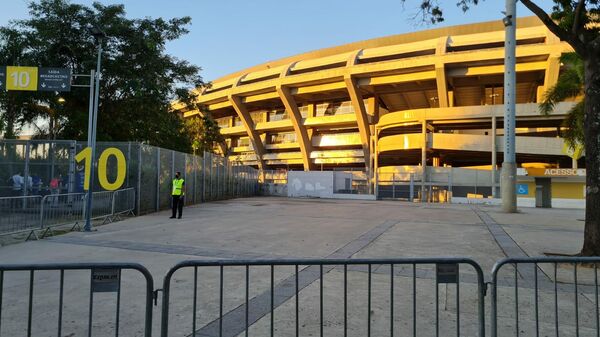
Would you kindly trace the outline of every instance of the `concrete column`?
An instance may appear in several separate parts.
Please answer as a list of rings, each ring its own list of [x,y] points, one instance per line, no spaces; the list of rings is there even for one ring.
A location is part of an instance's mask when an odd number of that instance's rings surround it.
[[[493,199],[497,197],[496,188],[496,182],[497,160],[497,144],[496,140],[497,130],[497,119],[495,115],[492,116],[491,140],[491,177],[492,195]]]
[[[504,103],[505,107],[504,118],[504,161],[502,167],[501,191],[502,199],[502,208],[504,212],[511,213],[517,212],[516,183],[515,124],[515,116],[516,74],[515,70],[516,58],[516,0],[506,0],[505,35],[505,64],[504,87]]]
[[[378,183],[379,178],[378,173],[379,166],[378,162],[379,160],[378,141],[378,131],[377,127],[375,127],[373,148],[374,156],[373,174],[374,178],[374,192],[377,200],[378,196],[378,190],[379,192]]]
[[[423,119],[422,123],[422,127],[423,143],[421,151],[422,156],[421,160],[422,166],[421,192],[421,201],[425,202],[427,199],[425,193],[425,184],[427,173],[427,154],[426,156],[427,150],[427,121]]]
[[[573,158],[572,159],[572,167],[573,169],[577,169],[578,167],[578,163],[577,159]]]

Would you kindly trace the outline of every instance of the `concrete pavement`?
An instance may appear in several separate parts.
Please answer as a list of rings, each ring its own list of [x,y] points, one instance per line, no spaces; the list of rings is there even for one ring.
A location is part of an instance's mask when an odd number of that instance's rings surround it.
[[[446,256],[470,257],[479,263],[487,276],[496,261],[508,255],[519,254],[538,256],[545,252],[574,253],[580,249],[583,232],[583,211],[550,209],[523,209],[517,214],[503,214],[497,207],[460,205],[418,204],[390,201],[355,201],[273,198],[264,197],[221,201],[185,208],[183,220],[168,219],[168,212],[157,213],[102,226],[94,233],[71,233],[45,240],[0,247],[0,263],[30,263],[100,261],[138,262],[149,268],[158,289],[166,272],[178,261],[189,259],[327,258],[372,258]],[[416,327],[420,335],[432,335],[434,331],[435,291],[437,287],[441,334],[448,335],[456,334],[456,285],[435,285],[433,266],[416,266],[417,319],[414,328],[412,319],[412,266],[395,266],[394,281],[394,306],[390,302],[390,282],[389,266],[378,266],[372,270],[372,289],[371,328],[374,336],[390,336],[390,309],[394,307],[394,333],[409,333]],[[203,268],[198,272],[196,335],[213,335],[218,331],[219,297],[219,268]],[[170,315],[171,336],[188,336],[193,330],[192,314],[193,270],[181,270],[175,274]],[[65,277],[65,285],[71,301],[65,300],[65,330],[76,335],[85,334],[87,315],[87,302],[89,295],[89,272],[72,272]],[[253,267],[250,273],[250,296],[251,336],[268,334],[270,327],[270,267]],[[5,273],[2,331],[23,331],[26,322],[22,319],[27,307],[28,275],[24,273]],[[228,336],[243,335],[244,327],[244,268],[236,267],[225,270],[223,309]],[[368,275],[366,267],[348,267],[348,319],[349,335],[363,336],[368,328],[366,302]],[[276,335],[295,335],[295,294],[288,289],[294,280],[294,267],[277,267],[274,274],[276,299],[275,324]],[[302,335],[319,335],[319,276],[316,268],[300,268],[301,289],[299,308],[299,328]],[[42,336],[44,327],[56,323],[58,274],[50,272],[36,273],[33,328]],[[343,326],[343,267],[333,266],[324,269],[324,320],[326,335],[338,334]],[[142,279],[132,271],[122,277],[121,335],[141,335]],[[462,336],[476,335],[476,297],[475,270],[461,265],[460,306]],[[114,298],[109,294],[99,294],[100,301],[94,312],[94,329],[100,336],[115,327]],[[507,300],[500,308],[502,332],[511,336],[516,324],[510,299],[514,292],[511,286],[513,268],[506,268],[506,287],[499,292]],[[575,297],[566,284],[559,290],[561,330],[568,336],[575,328],[573,306]],[[586,310],[580,314],[579,324],[584,336],[594,327],[593,295],[587,287],[578,293],[578,303]],[[526,312],[519,313],[524,336],[532,330],[533,290],[522,281],[519,300]],[[543,329],[553,329],[553,290],[547,287],[539,298]],[[572,277],[567,266],[559,266],[558,279],[569,283]],[[154,307],[154,336],[158,335],[160,307]],[[589,283],[593,278],[588,270],[582,269],[580,279]],[[541,277],[552,278],[552,270],[545,266]],[[25,311],[6,310],[24,306]]]

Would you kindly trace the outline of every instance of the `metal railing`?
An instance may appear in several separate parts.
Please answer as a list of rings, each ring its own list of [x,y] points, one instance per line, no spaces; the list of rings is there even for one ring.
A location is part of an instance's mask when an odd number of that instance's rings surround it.
[[[82,193],[71,193],[67,194],[58,194],[43,196],[39,214],[39,224],[37,229],[50,229],[50,228],[66,224],[77,224],[84,218],[84,211],[86,194]]]
[[[41,196],[28,196],[24,197],[21,196],[17,197],[4,197],[0,198],[0,233],[11,233],[30,230],[39,228],[39,211],[43,200]]]
[[[586,335],[600,336],[598,289],[598,265],[600,257],[538,257],[536,258],[507,258],[496,263],[492,269],[491,316],[491,337],[499,336],[499,329],[502,336],[579,336],[582,329],[586,330]],[[501,272],[508,269],[508,277],[502,277]],[[577,268],[584,265],[589,268]],[[510,302],[503,306],[501,302]],[[533,297],[533,307],[530,301]],[[580,319],[583,314],[586,319]]]
[[[276,309],[293,300],[294,314],[282,314],[284,320],[294,320],[294,332],[288,334],[298,336],[301,330],[313,329],[313,333],[324,337],[325,291],[325,275],[334,270],[342,272],[328,277],[343,278],[343,322],[340,327],[346,336],[349,328],[349,313],[352,308],[353,327],[359,318],[366,330],[362,335],[368,336],[381,334],[380,330],[388,330],[391,337],[400,325],[395,320],[402,315],[395,315],[396,306],[401,305],[394,301],[397,296],[406,296],[401,291],[406,288],[412,298],[410,319],[413,337],[419,335],[418,323],[428,322],[435,316],[435,335],[440,336],[440,284],[455,284],[455,295],[456,321],[453,329],[444,324],[443,336],[453,335],[460,336],[461,319],[460,264],[472,267],[475,275],[470,274],[470,282],[475,284],[475,296],[478,330],[476,335],[484,337],[485,331],[484,305],[485,287],[482,270],[478,264],[467,258],[401,258],[397,259],[317,259],[185,261],[170,269],[164,279],[163,287],[161,337],[185,335],[237,336],[244,332],[247,337],[250,326],[269,316],[269,321],[262,324],[270,330],[260,334],[274,336]],[[169,330],[172,292],[171,286],[175,273],[183,269],[193,269],[193,282],[188,278],[181,281],[190,286],[189,293],[184,294],[180,299],[191,299],[191,304],[186,306],[178,301],[175,332]],[[435,294],[435,306],[428,306],[418,301],[417,280],[425,272],[424,266],[432,266],[435,277],[428,292],[420,295]],[[318,308],[308,308],[307,311],[318,310],[319,314],[316,322],[309,320],[302,322],[299,317],[301,297],[308,300],[314,296],[311,292],[318,292]],[[250,278],[251,269],[261,269],[260,275],[252,280],[263,285],[268,283],[268,290],[251,298]],[[367,279],[365,289],[349,289],[348,272],[362,272]],[[374,309],[380,317],[383,311],[389,312],[389,321],[374,325]],[[374,306],[374,296],[386,298],[389,303],[386,309]],[[349,302],[359,298],[365,290],[368,294],[365,303],[350,307]],[[381,289],[373,294],[374,274],[378,285],[385,284],[383,296]],[[204,317],[204,326],[198,330],[199,307]],[[224,299],[226,293],[228,297],[226,306],[233,309],[224,315]],[[412,281],[407,288],[399,285],[408,277]],[[215,295],[208,301],[203,289]],[[362,319],[354,316],[356,309],[362,311]],[[204,274],[199,277],[199,272],[208,273],[210,269],[218,276]],[[225,277],[226,269],[231,278],[238,282],[233,282]],[[309,285],[318,281],[318,289]],[[198,304],[198,298],[204,298],[206,302]],[[236,275],[231,275],[231,269],[239,271]],[[275,283],[276,265],[279,273]],[[385,267],[386,272],[375,272]],[[335,298],[330,295],[328,300]]]
[[[69,263],[63,264],[0,265],[0,334],[7,336],[24,336],[49,335],[51,330],[56,331],[56,336],[92,336],[93,330],[100,334],[119,336],[120,330],[127,330],[121,335],[133,335],[142,329],[144,337],[150,337],[152,333],[152,304],[154,284],[152,276],[145,267],[134,263]],[[122,288],[126,288],[145,299],[143,310],[143,325],[136,324],[135,316],[128,312],[124,315],[121,314],[122,302]],[[136,271],[138,278],[122,271]],[[107,311],[107,302],[116,305]],[[46,296],[57,291],[59,296]],[[98,324],[98,318],[102,318],[104,324]],[[100,307],[94,312],[94,303]],[[87,302],[87,310],[81,309]],[[35,297],[44,299],[43,304]]]
[[[72,263],[60,264],[0,265],[0,335],[37,335],[40,330],[46,335],[54,330],[58,335],[120,335],[152,335],[152,300],[157,300],[158,291],[163,291],[160,336],[236,336],[285,334],[290,335],[349,335],[433,335],[437,336],[470,335],[485,336],[485,307],[486,285],[481,267],[470,258],[434,258],[360,259],[296,259],[184,261],[171,268],[164,277],[162,289],[154,290],[153,278],[144,266],[130,263]],[[534,258],[509,258],[498,261],[491,271],[490,336],[597,336],[600,332],[600,312],[598,290],[598,265],[600,257],[538,257]],[[125,274],[124,269],[138,272]],[[121,296],[124,288],[132,289]]]
[[[208,201],[256,195],[258,191],[259,177],[258,170],[226,157],[210,153],[204,153],[196,155],[151,146],[136,142],[98,142],[96,152],[100,153],[109,148],[115,148],[125,156],[125,178],[121,188],[136,188],[135,213],[139,215],[160,211],[170,208],[171,184],[176,172],[180,171],[186,182],[186,194],[185,203],[189,205]],[[83,192],[83,165],[77,165],[76,156],[86,147],[87,143],[70,140],[0,140],[0,186],[0,197],[18,194],[22,196],[37,194],[49,194],[55,191],[63,193],[74,193]],[[24,182],[29,182],[20,187],[21,191],[15,191],[10,179],[20,173]],[[116,162],[108,161],[106,171],[110,175],[117,172]],[[60,180],[59,187],[52,188],[49,183],[55,179]],[[101,187],[96,183],[95,192],[100,191]]]
[[[112,200],[112,208],[111,213],[113,220],[120,219],[120,216],[124,214],[127,215],[134,215],[135,205],[135,188],[128,188],[126,189],[118,190],[114,192]]]
[[[111,221],[113,201],[113,197],[116,191],[102,191],[98,192],[93,192],[93,202],[91,214],[91,219],[103,219],[103,224]],[[87,201],[87,195],[82,199]]]
[[[31,236],[36,235],[35,230],[44,230],[42,237],[54,227],[71,224],[75,227],[81,222],[85,213],[86,193],[68,193],[66,194],[52,194],[41,196],[0,197],[0,235],[12,234],[29,231]],[[135,208],[136,192],[134,188],[129,188],[121,190],[94,192],[94,202],[91,216],[95,220],[101,219],[105,222],[111,222],[119,218],[123,215],[133,213]]]

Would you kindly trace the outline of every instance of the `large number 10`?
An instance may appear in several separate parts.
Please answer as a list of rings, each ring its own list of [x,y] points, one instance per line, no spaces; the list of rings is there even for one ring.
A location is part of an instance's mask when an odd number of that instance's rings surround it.
[[[117,148],[112,147],[104,150],[101,154],[98,160],[98,179],[101,187],[106,190],[117,190],[123,185],[126,175],[126,162],[124,154]],[[77,154],[75,158],[77,162],[85,161],[85,172],[84,189],[89,190],[91,163],[91,148],[87,147]],[[108,160],[110,156],[114,156],[117,161],[117,176],[114,182],[108,182],[107,172]]]
[[[20,72],[14,72],[10,75],[13,79],[13,83],[14,87],[21,88],[25,88],[29,86],[30,80],[30,76],[28,72],[22,71]]]

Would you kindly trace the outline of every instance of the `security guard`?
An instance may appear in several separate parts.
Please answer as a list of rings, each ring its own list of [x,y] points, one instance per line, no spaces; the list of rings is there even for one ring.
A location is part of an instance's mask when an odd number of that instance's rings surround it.
[[[185,185],[185,180],[179,177],[181,172],[177,171],[172,183],[172,216],[169,218],[173,219],[176,217],[176,213],[178,210],[178,217],[180,220],[182,216],[182,212],[184,201],[184,197],[185,193],[184,189]]]

